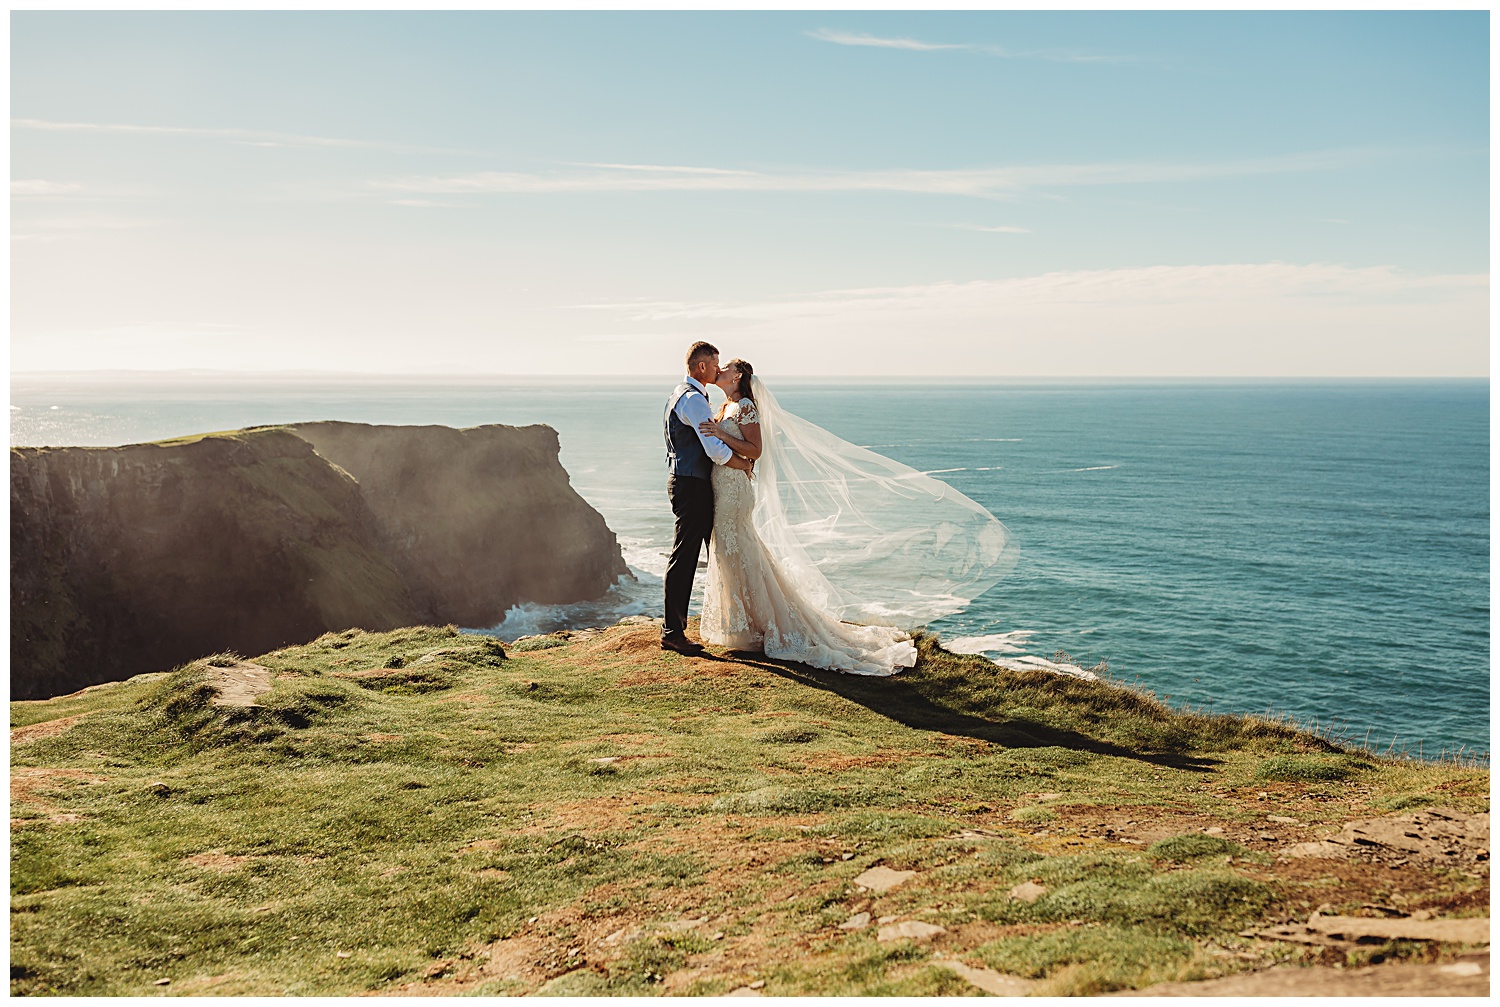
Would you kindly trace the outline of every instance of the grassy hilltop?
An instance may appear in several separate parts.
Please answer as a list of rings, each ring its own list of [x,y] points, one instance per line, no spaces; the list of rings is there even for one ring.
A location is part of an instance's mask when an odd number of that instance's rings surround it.
[[[1486,914],[1488,877],[1439,866],[1277,857],[1277,849],[1335,832],[1345,821],[1428,806],[1487,811],[1487,769],[1385,761],[1269,721],[1178,713],[1135,691],[1041,673],[1008,671],[923,640],[918,667],[891,680],[839,676],[738,654],[689,659],[657,649],[655,627],[622,625],[599,633],[540,637],[509,644],[435,628],[333,634],[253,659],[272,673],[271,688],[248,707],[219,707],[211,680],[232,654],[58,699],[12,705],[12,992],[18,994],[721,993],[753,984],[766,995],[979,993],[951,962],[1032,980],[1031,993],[1086,993],[1233,973],[1281,962],[1443,957],[1453,946],[1397,941],[1340,951],[1238,936],[1243,931],[1381,903],[1448,918]],[[874,866],[916,873],[887,892],[857,886],[853,879]],[[882,923],[942,926],[930,939],[877,939]]]

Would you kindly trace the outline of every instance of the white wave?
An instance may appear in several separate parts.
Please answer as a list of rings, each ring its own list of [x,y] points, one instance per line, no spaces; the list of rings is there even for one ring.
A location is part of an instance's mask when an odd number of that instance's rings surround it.
[[[1121,466],[1117,465],[1106,465],[1102,466],[1098,466],[1079,468],[1070,471],[1077,472],[1098,471],[1115,469]]]
[[[670,555],[670,544],[664,544],[658,540],[625,536],[618,536],[622,557],[630,569],[638,575],[645,574],[659,583],[664,578]]]
[[[598,600],[558,605],[546,605],[527,602],[509,608],[501,622],[492,627],[464,630],[509,640],[561,630],[611,626],[630,615],[660,615],[660,579],[653,583],[644,578],[622,575],[603,597]]]

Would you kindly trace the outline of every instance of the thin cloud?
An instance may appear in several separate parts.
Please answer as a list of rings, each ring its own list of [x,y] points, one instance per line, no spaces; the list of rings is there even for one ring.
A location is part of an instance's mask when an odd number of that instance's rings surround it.
[[[965,224],[945,225],[955,229],[966,230],[989,233],[1026,234],[1031,233],[1031,229],[1012,225],[987,225]]]
[[[912,51],[970,51],[1007,59],[1035,59],[1068,62],[1127,62],[1137,59],[1131,56],[1096,54],[1056,49],[1017,51],[989,44],[965,43],[937,43],[908,38],[891,38],[825,28],[805,32],[809,37],[839,45],[871,47]]]
[[[64,195],[80,191],[83,187],[79,183],[60,182],[38,179],[27,179],[11,181],[11,196],[49,196]]]
[[[429,194],[531,194],[601,192],[890,192],[949,195],[983,198],[1015,198],[1029,191],[1060,187],[1178,182],[1230,177],[1328,170],[1342,166],[1364,155],[1354,151],[1327,151],[1217,162],[1143,162],[1017,166],[970,169],[841,171],[798,170],[766,171],[699,166],[605,163],[577,164],[549,172],[482,172],[376,180],[367,184],[376,191]]]
[[[1482,375],[1488,365],[1489,276],[1485,275],[1421,275],[1395,268],[1270,262],[1058,272],[1006,279],[833,290],[743,301],[587,304],[602,330],[677,331],[680,339],[704,338],[753,353],[759,374],[792,373],[889,373],[889,360],[911,363],[922,373],[939,373],[957,359],[980,362],[972,373],[1051,375],[1076,372],[1121,375]],[[920,360],[910,360],[915,339],[925,348]]]
[[[1140,267],[1103,270],[1066,271],[1009,279],[829,290],[801,296],[750,302],[642,301],[579,305],[589,309],[617,311],[636,322],[723,320],[769,322],[836,317],[876,317],[899,313],[971,315],[1082,304],[1159,306],[1195,302],[1210,305],[1233,298],[1310,299],[1310,303],[1342,298],[1354,302],[1382,303],[1391,297],[1487,291],[1489,278],[1486,274],[1422,276],[1388,266],[1367,267],[1276,263]]]
[[[906,38],[883,38],[860,33],[844,32],[823,28],[806,33],[811,37],[836,44],[851,46],[863,46],[921,51],[974,49],[972,45],[960,44],[930,43]]]
[[[27,118],[12,118],[12,128],[58,132],[90,132],[122,135],[206,137],[228,140],[236,144],[265,147],[317,147],[363,149],[376,149],[402,153],[429,153],[472,154],[477,152],[451,148],[438,148],[380,141],[371,141],[235,128],[159,126],[117,123],[64,122]]]

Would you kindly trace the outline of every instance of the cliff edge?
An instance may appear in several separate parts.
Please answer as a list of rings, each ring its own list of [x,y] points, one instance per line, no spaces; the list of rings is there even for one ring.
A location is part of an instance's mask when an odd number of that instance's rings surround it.
[[[256,653],[350,627],[379,631],[412,624],[494,625],[518,601],[557,603],[597,598],[626,570],[613,533],[571,486],[558,460],[558,435],[546,426],[404,427],[315,422],[295,427],[268,427],[115,448],[12,448],[11,485],[12,697],[20,699],[45,697],[176,665],[221,650]]]

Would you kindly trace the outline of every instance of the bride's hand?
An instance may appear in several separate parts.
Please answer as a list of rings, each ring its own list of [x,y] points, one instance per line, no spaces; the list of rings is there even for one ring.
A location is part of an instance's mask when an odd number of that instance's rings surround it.
[[[712,420],[701,421],[699,428],[699,432],[703,435],[722,439],[722,434],[716,422]]]

